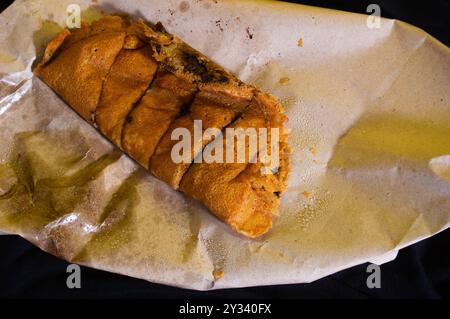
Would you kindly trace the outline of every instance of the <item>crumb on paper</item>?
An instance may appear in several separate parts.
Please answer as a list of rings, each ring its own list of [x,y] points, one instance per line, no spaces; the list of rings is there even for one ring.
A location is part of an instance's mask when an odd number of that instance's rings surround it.
[[[187,12],[189,10],[190,6],[188,2],[186,1],[182,1],[179,6],[179,10],[184,13],[185,12]]]
[[[298,103],[298,100],[296,98],[292,96],[287,96],[289,97],[280,98],[280,100],[282,104],[285,108],[289,108]]]
[[[247,35],[249,39],[253,39],[253,35],[254,36],[252,32],[251,31],[250,27],[247,27],[246,30]]]
[[[224,272],[220,270],[214,270],[213,272],[213,276],[215,280],[217,280],[223,277],[224,276]]]
[[[221,24],[222,19],[221,21],[221,19],[218,20],[217,21],[216,19],[215,24],[220,30],[221,31],[223,32],[224,30]]]
[[[315,147],[311,147],[309,150],[313,156],[316,156],[317,154],[317,149]]]
[[[303,41],[302,37],[299,37],[298,42],[297,40],[297,45],[298,47],[302,47],[303,45]]]
[[[290,79],[289,77],[284,77],[280,78],[279,82],[281,85],[285,85],[289,83]]]
[[[173,16],[175,12],[176,11],[172,9],[168,9],[168,13],[169,12],[171,16]]]
[[[305,198],[309,198],[311,195],[311,193],[307,191],[303,191],[305,192],[302,192],[302,194]]]

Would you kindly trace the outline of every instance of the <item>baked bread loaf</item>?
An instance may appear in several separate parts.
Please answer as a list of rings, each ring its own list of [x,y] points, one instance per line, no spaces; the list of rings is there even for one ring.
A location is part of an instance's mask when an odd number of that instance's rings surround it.
[[[200,201],[215,215],[240,233],[250,237],[256,237],[268,231],[277,212],[281,194],[285,191],[289,166],[289,152],[284,125],[286,119],[281,105],[270,95],[242,82],[230,73],[168,32],[159,24],[153,26],[142,21],[132,22],[120,16],[106,16],[90,25],[82,24],[81,28],[61,31],[48,45],[41,60],[33,72],[48,85],[83,118],[93,124],[112,142],[154,175],[171,186]],[[187,161],[177,162],[171,158],[172,149],[179,140],[172,140],[172,133],[178,128],[184,128],[193,134],[197,120],[202,120],[202,134],[208,128],[215,128],[223,133],[220,139],[213,135],[191,135],[191,159],[202,155],[202,151],[228,139],[224,133],[225,128],[254,129],[266,128],[268,132],[268,150],[272,138],[270,134],[272,128],[279,129],[275,149],[279,154],[279,165],[268,174],[264,173],[265,163],[261,159],[259,148],[250,147],[248,138],[241,147],[245,148],[245,158],[239,162],[229,163]],[[238,153],[237,145],[231,152]]]

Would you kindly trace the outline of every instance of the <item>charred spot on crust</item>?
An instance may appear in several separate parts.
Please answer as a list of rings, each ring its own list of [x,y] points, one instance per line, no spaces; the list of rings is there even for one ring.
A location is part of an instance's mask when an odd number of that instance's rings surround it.
[[[200,74],[202,81],[202,82],[207,83],[214,82],[214,75],[208,72],[206,73]]]
[[[225,83],[229,81],[228,77],[214,70],[209,70],[206,65],[206,62],[198,58],[195,54],[184,51],[182,54],[182,58],[183,64],[185,70],[199,76],[202,82],[207,83],[216,82],[221,83]]]
[[[195,74],[200,75],[207,72],[207,68],[203,65],[203,62],[198,59],[196,55],[187,52],[183,52],[182,54],[182,58],[185,70],[186,70]]]
[[[158,32],[166,33],[166,34],[168,33],[160,21],[158,21],[154,27],[154,29]]]
[[[126,119],[126,123],[130,124],[131,123],[133,122],[133,117],[132,116],[128,116]]]
[[[278,191],[272,193],[277,197],[280,197],[280,192]]]
[[[193,94],[190,99],[181,105],[180,111],[178,112],[177,117],[178,118],[186,115],[189,114],[191,106],[196,96],[196,94]]]
[[[229,81],[228,77],[216,72],[208,72],[206,73],[201,75],[202,81],[206,83],[213,82],[221,83],[225,83]]]
[[[161,45],[160,44],[156,44],[155,47],[156,52],[159,54],[161,53]]]
[[[189,114],[190,108],[190,103],[184,103],[181,107],[179,112],[177,116],[177,117],[181,117],[186,115]]]
[[[170,73],[174,73],[176,72],[176,68],[170,64],[166,62],[162,62],[160,65],[160,69],[166,71]]]
[[[228,82],[229,78],[227,76],[220,74],[219,75],[216,79],[216,81],[220,83],[224,83]]]

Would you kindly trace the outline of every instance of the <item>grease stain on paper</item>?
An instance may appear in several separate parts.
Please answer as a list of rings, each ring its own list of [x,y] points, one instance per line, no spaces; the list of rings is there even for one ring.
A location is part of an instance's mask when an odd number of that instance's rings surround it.
[[[8,162],[0,166],[0,221],[3,227],[29,234],[38,233],[52,223],[72,214],[76,214],[75,209],[79,203],[85,199],[89,192],[91,182],[97,179],[104,169],[118,160],[121,154],[117,152],[108,153],[96,159],[89,159],[88,155],[89,150],[88,143],[77,131],[66,131],[61,135],[57,137],[49,133],[43,132],[24,132],[16,134],[14,138],[15,142]],[[59,254],[52,245],[43,248],[57,255]],[[46,234],[52,237],[52,229]],[[66,143],[69,139],[73,143]],[[52,243],[51,237],[48,242]]]
[[[92,258],[100,251],[104,254],[114,256],[119,247],[133,241],[135,235],[135,231],[133,225],[135,225],[135,209],[139,202],[139,198],[136,185],[143,177],[142,172],[138,170],[131,174],[128,178],[124,180],[118,190],[114,193],[102,212],[100,217],[98,229],[89,241],[84,245],[82,249],[73,259],[74,261],[85,262],[90,262]]]
[[[390,116],[372,116],[367,118],[362,119],[341,137],[336,146],[332,157],[328,163],[328,167],[347,167],[379,165],[400,160],[422,161],[427,162],[434,157],[446,154],[450,154],[450,127],[439,126],[434,123]]]

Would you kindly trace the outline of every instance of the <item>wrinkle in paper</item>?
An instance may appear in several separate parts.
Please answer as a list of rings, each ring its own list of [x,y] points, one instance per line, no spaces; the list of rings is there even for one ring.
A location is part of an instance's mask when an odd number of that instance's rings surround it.
[[[449,174],[450,138],[450,50],[419,29],[397,21],[382,19],[380,29],[368,29],[366,16],[276,2],[240,1],[149,1],[145,2],[79,1],[85,19],[92,20],[104,13],[125,12],[152,22],[161,21],[167,29],[233,72],[242,79],[274,94],[284,103],[289,120],[292,167],[288,190],[282,200],[279,217],[270,233],[254,241],[235,234],[197,203],[152,177],[127,157],[123,155],[78,116],[46,86],[32,75],[31,66],[46,43],[63,26],[69,1],[18,0],[1,14],[0,61],[0,231],[21,235],[41,248],[69,261],[150,281],[200,290],[258,285],[309,282],[343,269],[368,261],[382,263],[394,258],[399,249],[438,232],[450,226],[450,183]]]

